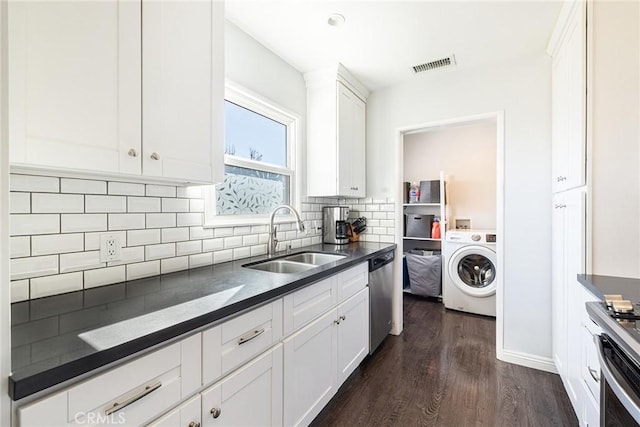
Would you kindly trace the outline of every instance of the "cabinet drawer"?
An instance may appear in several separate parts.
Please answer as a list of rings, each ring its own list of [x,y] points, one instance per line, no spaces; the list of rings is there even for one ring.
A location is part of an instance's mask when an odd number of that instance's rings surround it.
[[[283,317],[284,327],[283,329],[284,337],[308,323],[336,305],[337,301],[337,276],[333,276],[328,278],[287,295],[283,298],[284,312]]]
[[[351,268],[343,272],[338,275],[338,302],[342,302],[358,292],[368,285],[368,264],[366,262]]]
[[[200,333],[103,373],[61,392],[18,409],[21,426],[43,425],[107,424],[140,425],[157,416],[169,407],[179,402],[182,398],[200,387],[200,368],[201,342]],[[56,410],[51,413],[51,403],[55,403]]]
[[[212,382],[261,353],[281,339],[282,335],[282,298],[236,317],[206,331],[202,334],[203,364],[202,379],[204,385]]]
[[[592,334],[586,327],[581,326],[581,376],[596,403],[599,403],[600,393],[600,385],[599,380],[601,375],[596,345]]]

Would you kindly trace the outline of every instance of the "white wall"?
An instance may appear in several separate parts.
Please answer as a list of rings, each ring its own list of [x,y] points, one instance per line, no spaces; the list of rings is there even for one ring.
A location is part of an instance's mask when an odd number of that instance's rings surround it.
[[[456,218],[471,218],[471,227],[477,229],[496,229],[496,122],[461,125],[405,135],[404,140],[404,179],[409,182],[438,179],[439,171],[443,171],[448,177],[448,201],[452,229]]]
[[[395,148],[396,129],[442,120],[505,110],[504,234],[498,237],[503,240],[504,256],[504,350],[514,354],[523,353],[551,364],[550,257],[550,211],[551,197],[550,184],[550,59],[541,50],[539,55],[475,70],[444,69],[416,76],[413,82],[374,92],[368,100],[367,136],[368,195],[375,198],[395,195],[399,185],[396,181],[398,158]]]
[[[593,18],[592,22],[594,46],[593,51],[593,100],[592,182],[591,190],[592,200],[592,273],[606,275],[633,277],[640,277],[640,4],[636,2],[603,1],[593,3]]]

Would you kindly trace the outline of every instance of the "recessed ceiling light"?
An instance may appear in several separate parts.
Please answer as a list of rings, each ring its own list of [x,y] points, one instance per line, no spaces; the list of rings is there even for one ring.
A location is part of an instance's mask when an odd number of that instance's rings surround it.
[[[345,18],[342,14],[335,13],[330,15],[329,16],[327,20],[328,25],[336,27],[338,27],[344,24],[345,22]]]

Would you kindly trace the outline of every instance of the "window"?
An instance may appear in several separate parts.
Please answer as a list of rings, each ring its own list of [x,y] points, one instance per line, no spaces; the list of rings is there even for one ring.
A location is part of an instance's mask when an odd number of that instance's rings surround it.
[[[223,183],[216,185],[208,196],[206,217],[207,225],[265,223],[274,207],[280,204],[295,204],[296,177],[295,172],[295,159],[297,136],[297,117],[268,101],[229,84],[226,89],[225,112],[225,170]]]

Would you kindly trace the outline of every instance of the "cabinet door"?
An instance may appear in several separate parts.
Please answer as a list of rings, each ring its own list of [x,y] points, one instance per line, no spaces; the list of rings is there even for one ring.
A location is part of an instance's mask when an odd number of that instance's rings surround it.
[[[152,423],[148,427],[195,427],[200,425],[201,421],[201,400],[200,395],[197,395]]]
[[[296,333],[284,341],[284,364],[286,368],[284,372],[284,426],[308,425],[330,400],[337,390],[336,379],[336,370],[337,344],[335,331],[338,312],[334,309]]]
[[[145,175],[173,178],[193,182],[212,183],[215,177],[221,179],[223,157],[222,140],[224,85],[223,41],[224,37],[224,3],[216,1],[184,1],[144,0],[142,7],[143,72],[142,99],[143,146],[142,167]]]
[[[140,95],[141,86],[140,5],[130,1],[87,2],[73,1],[50,2],[9,2],[9,60],[10,150],[12,163],[107,172],[140,173],[140,157],[135,157],[140,151],[141,138]]]
[[[202,426],[275,426],[282,425],[282,344],[278,346],[251,362],[245,365],[218,383],[202,393]]]
[[[366,195],[365,187],[366,175],[365,164],[366,160],[365,143],[365,103],[343,84],[339,82],[337,83],[338,103],[338,186],[339,195],[347,196],[362,197]]]
[[[586,157],[586,29],[585,3],[578,3],[572,16],[568,23],[562,44],[553,62],[552,75],[552,151],[553,159],[552,163],[554,191],[560,191],[585,185]]]
[[[564,264],[565,260],[564,251],[565,232],[564,225],[564,211],[562,207],[564,203],[564,194],[557,194],[553,197],[552,228],[552,329],[552,341],[553,357],[557,370],[561,377],[566,378],[567,356],[567,313],[566,308],[567,302],[566,293],[567,289],[564,280]]]
[[[337,326],[337,344],[338,348],[337,357],[337,386],[339,387],[355,369],[366,356],[369,351],[369,288],[365,288],[345,302],[338,306],[338,321],[340,322]]]

